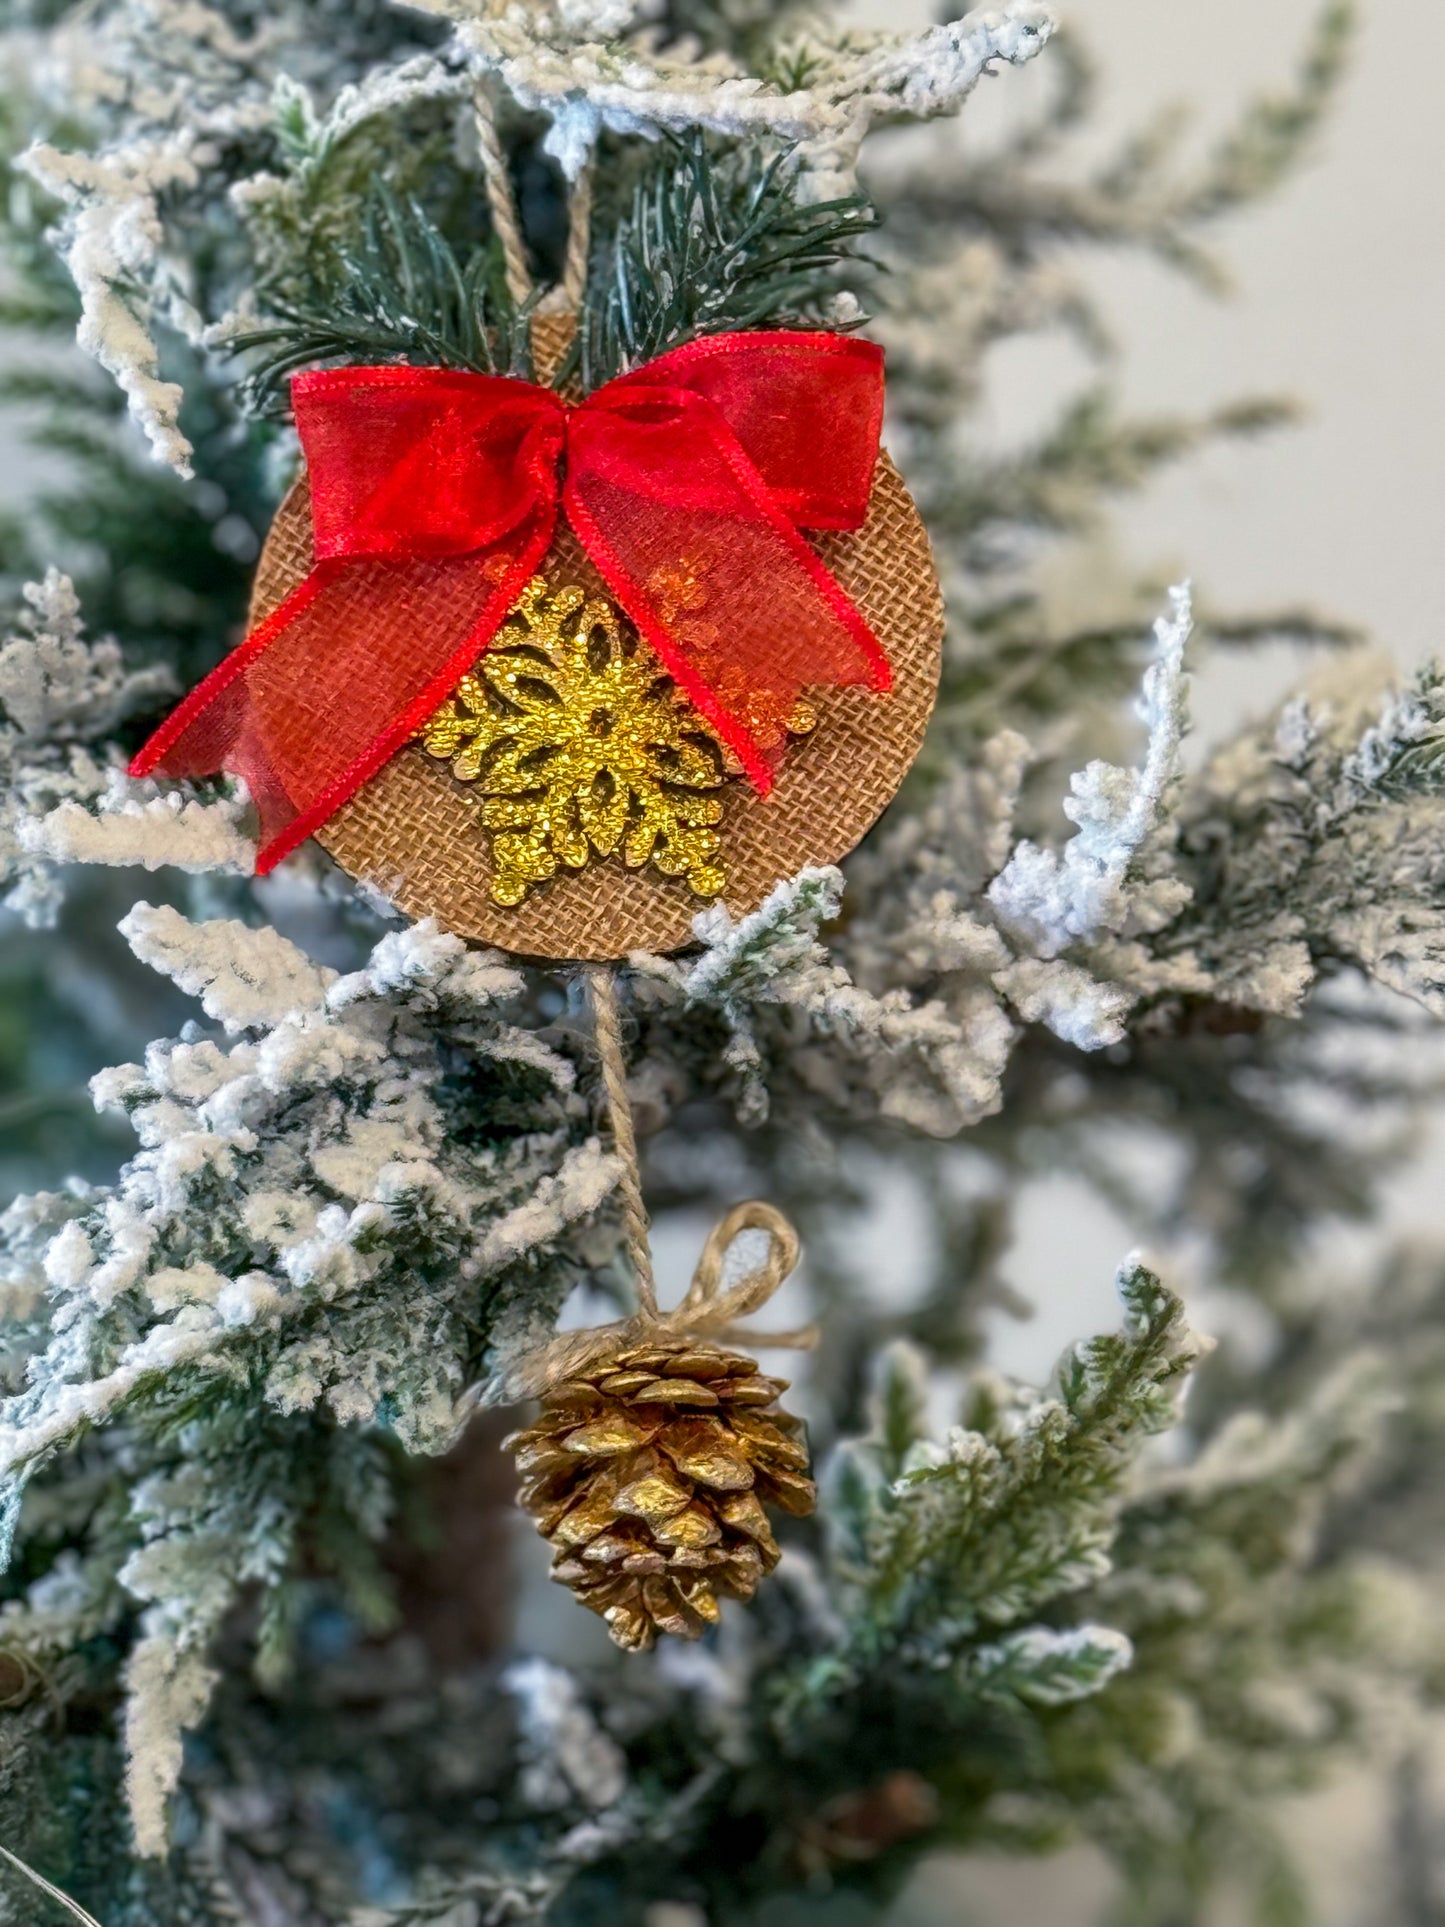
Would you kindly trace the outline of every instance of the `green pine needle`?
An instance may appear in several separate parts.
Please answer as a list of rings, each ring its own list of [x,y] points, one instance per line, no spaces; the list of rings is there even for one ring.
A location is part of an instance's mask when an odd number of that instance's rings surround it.
[[[689,143],[669,143],[637,185],[613,235],[595,251],[574,364],[587,390],[698,335],[768,326],[840,324],[832,309],[848,267],[871,264],[856,251],[860,239],[877,226],[877,215],[863,195],[808,205],[798,199],[798,177],[791,152],[777,153],[761,170],[731,149],[716,150],[698,136]]]
[[[813,205],[800,202],[792,158],[782,151],[758,171],[732,150],[716,152],[701,140],[668,146],[638,183],[626,211],[599,243],[577,341],[559,377],[590,388],[685,341],[720,331],[775,326],[841,325],[833,307],[846,268],[867,264],[856,243],[877,225],[873,209],[861,195]],[[309,298],[273,297],[268,321],[233,338],[235,351],[257,355],[242,388],[247,407],[261,415],[281,412],[290,375],[317,364],[400,360],[487,373],[529,374],[530,303],[520,307],[509,298],[495,242],[464,260],[422,207],[379,184],[368,201],[355,244],[343,252],[341,285]]]
[[[255,413],[272,414],[284,408],[285,384],[299,370],[329,362],[362,363],[399,360],[493,374],[529,373],[528,312],[514,304],[507,292],[495,243],[476,249],[465,261],[418,203],[402,201],[382,183],[367,202],[356,244],[343,253],[345,281],[325,302],[274,302],[272,322],[233,338],[236,353],[259,353],[243,384],[244,401]]]

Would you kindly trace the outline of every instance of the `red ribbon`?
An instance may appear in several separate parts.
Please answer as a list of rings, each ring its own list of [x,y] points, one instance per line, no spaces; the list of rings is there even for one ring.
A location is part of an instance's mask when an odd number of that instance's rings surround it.
[[[767,332],[720,335],[683,346],[572,404],[551,389],[514,379],[416,366],[351,367],[300,374],[292,383],[295,417],[310,476],[315,562],[309,576],[186,699],[132,761],[133,775],[197,776],[225,769],[244,777],[262,818],[261,875],[333,814],[433,714],[492,639],[550,548],[560,508],[622,608],[688,699],[764,794],[774,779],[758,704],[776,718],[807,685],[892,684],[887,658],[864,618],[798,531],[856,529],[865,518],[878,451],[883,397],[882,353],[873,343],[822,333]]]

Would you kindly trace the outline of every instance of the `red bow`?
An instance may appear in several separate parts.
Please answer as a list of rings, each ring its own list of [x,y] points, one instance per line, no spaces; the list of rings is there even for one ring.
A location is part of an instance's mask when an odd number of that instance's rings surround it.
[[[615,598],[680,689],[765,794],[773,773],[755,715],[785,713],[806,684],[891,686],[890,669],[877,637],[798,530],[858,528],[865,517],[879,444],[883,391],[881,350],[866,341],[820,333],[727,334],[688,344],[570,404],[553,390],[514,379],[416,366],[353,367],[301,374],[292,383],[295,416],[309,471],[316,561],[308,577],[186,699],[132,761],[133,775],[195,776],[226,769],[245,777],[263,825],[257,872],[263,874],[337,810],[429,718],[487,646],[550,548],[560,506]]]

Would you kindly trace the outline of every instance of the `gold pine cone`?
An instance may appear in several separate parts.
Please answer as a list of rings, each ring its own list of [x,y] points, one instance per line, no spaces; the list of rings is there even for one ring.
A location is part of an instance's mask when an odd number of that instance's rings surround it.
[[[553,1549],[552,1576],[607,1622],[612,1639],[627,1650],[648,1650],[660,1631],[694,1639],[719,1619],[719,1596],[748,1599],[780,1557],[764,1507],[771,1505],[798,1516],[812,1512],[817,1498],[801,1423],[776,1405],[787,1382],[760,1374],[755,1360],[708,1343],[662,1340],[629,1347],[546,1393],[538,1423],[506,1440],[524,1480],[518,1498]]]

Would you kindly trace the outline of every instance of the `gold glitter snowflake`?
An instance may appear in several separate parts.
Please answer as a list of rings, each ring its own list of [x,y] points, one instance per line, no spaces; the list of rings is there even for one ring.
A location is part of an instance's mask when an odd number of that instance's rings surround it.
[[[623,628],[610,605],[572,586],[553,592],[536,577],[472,674],[463,678],[454,696],[420,732],[430,754],[449,761],[457,779],[480,785],[483,824],[492,834],[494,900],[512,906],[564,865],[574,870],[618,852],[629,869],[652,863],[666,877],[684,877],[697,896],[715,897],[727,882],[717,858],[722,804],[714,794],[726,775],[720,748],[645,647]]]

